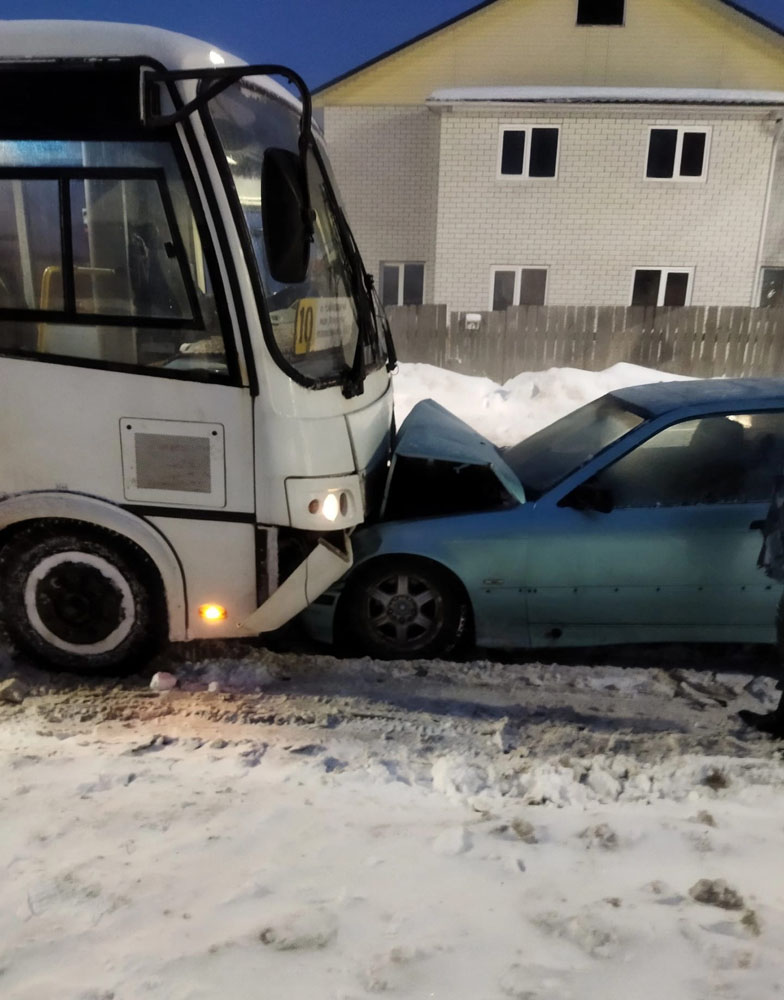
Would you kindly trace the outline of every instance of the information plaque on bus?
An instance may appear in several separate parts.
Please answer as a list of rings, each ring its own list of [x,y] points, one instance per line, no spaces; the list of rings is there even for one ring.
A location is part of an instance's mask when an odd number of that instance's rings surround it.
[[[294,350],[297,355],[305,354],[314,351],[329,349],[341,343],[341,332],[355,322],[351,300],[347,297],[331,297],[329,298],[302,298],[297,305]]]

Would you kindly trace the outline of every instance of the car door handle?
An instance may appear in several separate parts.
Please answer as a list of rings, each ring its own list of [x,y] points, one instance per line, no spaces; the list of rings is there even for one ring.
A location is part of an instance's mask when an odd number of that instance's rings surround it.
[[[764,530],[765,524],[765,520],[753,520],[749,525],[749,530]]]

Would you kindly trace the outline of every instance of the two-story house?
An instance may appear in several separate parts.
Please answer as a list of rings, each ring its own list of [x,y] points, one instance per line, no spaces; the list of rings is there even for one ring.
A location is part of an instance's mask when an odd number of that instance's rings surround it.
[[[316,93],[337,174],[369,270],[375,273],[385,304],[440,302],[455,310],[484,310],[518,304],[581,305],[784,305],[784,33],[724,0],[490,0],[323,86]]]

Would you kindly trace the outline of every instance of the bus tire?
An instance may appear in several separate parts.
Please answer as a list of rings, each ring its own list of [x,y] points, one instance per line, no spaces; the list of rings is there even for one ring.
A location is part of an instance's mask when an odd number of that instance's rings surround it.
[[[38,526],[18,531],[7,543],[0,558],[0,596],[6,628],[12,641],[27,655],[55,668],[78,671],[131,671],[140,667],[162,646],[166,626],[165,606],[160,581],[152,565],[133,544],[115,534],[84,531],[61,522],[49,529]]]

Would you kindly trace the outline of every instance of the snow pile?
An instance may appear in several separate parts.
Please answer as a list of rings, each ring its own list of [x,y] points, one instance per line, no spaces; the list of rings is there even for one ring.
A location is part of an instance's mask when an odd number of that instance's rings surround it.
[[[402,364],[395,380],[395,406],[398,426],[420,399],[432,398],[498,445],[512,445],[569,412],[614,389],[635,385],[686,378],[626,363],[619,363],[601,372],[588,372],[576,369],[556,368],[534,373],[521,373],[501,386],[487,378],[461,375],[425,364]]]
[[[720,757],[674,756],[653,765],[622,755],[607,757],[600,755],[587,760],[570,758],[528,762],[518,769],[482,765],[457,755],[446,755],[435,763],[432,770],[433,787],[452,801],[463,801],[475,808],[497,805],[500,798],[518,799],[526,805],[582,806],[618,802],[642,802],[650,804],[655,800],[700,802],[729,797],[746,803],[765,802],[772,788],[780,792],[784,784],[784,772],[780,761]]]

